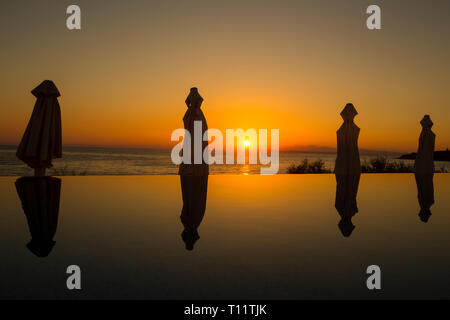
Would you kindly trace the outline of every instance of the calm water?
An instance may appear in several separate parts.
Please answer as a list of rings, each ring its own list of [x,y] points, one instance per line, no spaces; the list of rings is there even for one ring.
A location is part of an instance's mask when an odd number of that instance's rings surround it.
[[[170,150],[134,149],[102,148],[72,147],[64,147],[63,158],[54,160],[54,168],[49,170],[49,174],[58,175],[147,175],[176,174],[179,168],[171,163]],[[15,157],[16,147],[0,147],[0,176],[20,176],[33,174],[33,171]],[[326,167],[330,169],[334,169],[335,154],[299,153],[280,153],[280,166],[279,173],[285,173],[288,166],[294,163],[300,163],[303,159],[308,158],[311,162],[320,159],[324,161]],[[211,174],[260,174],[260,165],[247,165],[214,165],[210,166],[210,170]],[[436,168],[445,167],[450,172],[450,163],[446,162],[435,162]],[[362,160],[367,160],[371,157],[362,155]],[[408,163],[412,163],[412,160],[403,160]]]
[[[450,298],[450,174],[438,174],[434,176],[435,203],[431,208],[432,215],[427,223],[420,221],[416,186],[413,174],[365,174],[361,176],[357,200],[359,211],[353,219],[355,227],[350,237],[344,238],[338,227],[340,217],[334,207],[336,182],[334,175],[279,175],[273,176],[213,175],[209,177],[206,212],[198,231],[200,236],[193,251],[187,251],[181,238],[182,226],[180,218],[182,204],[179,176],[132,176],[62,177],[60,207],[54,247],[47,258],[38,258],[25,246],[31,239],[28,223],[14,185],[15,177],[0,177],[0,255],[2,259],[0,278],[0,298],[71,298],[232,299],[249,298],[258,299],[361,298],[365,299],[388,298]],[[82,290],[77,292],[65,290],[66,267],[73,263],[82,268]],[[382,271],[382,290],[374,292],[366,289],[366,266],[378,264]]]

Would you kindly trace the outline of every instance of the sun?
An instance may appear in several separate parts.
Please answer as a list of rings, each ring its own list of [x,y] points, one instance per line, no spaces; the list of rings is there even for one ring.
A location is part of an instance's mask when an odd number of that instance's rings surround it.
[[[249,147],[250,145],[250,141],[248,140],[244,140],[244,144],[243,142],[244,146],[245,147]]]

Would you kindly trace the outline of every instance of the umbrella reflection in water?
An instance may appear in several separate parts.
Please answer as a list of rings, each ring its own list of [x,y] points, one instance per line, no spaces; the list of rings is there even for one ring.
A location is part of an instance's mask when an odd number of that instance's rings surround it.
[[[54,238],[57,228],[59,211],[61,182],[60,178],[48,177],[21,177],[15,183],[16,189],[20,199],[24,213],[27,219],[29,230],[32,238],[27,245],[28,249],[34,254],[39,257],[48,257],[55,244]]]
[[[336,175],[336,181],[337,183],[336,190],[335,207],[341,217],[341,219],[338,226],[341,232],[344,237],[349,237],[353,231],[355,227],[352,222],[352,217],[358,212],[357,201],[356,199],[357,195],[360,177],[360,174],[348,175]]]

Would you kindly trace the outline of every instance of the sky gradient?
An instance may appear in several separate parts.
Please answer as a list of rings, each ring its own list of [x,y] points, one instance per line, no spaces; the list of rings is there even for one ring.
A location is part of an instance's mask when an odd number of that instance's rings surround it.
[[[406,152],[415,151],[421,127],[419,123],[424,114],[430,114],[436,135],[436,149],[450,148],[450,61],[450,2],[446,0],[414,1],[309,0],[239,1],[230,0],[186,1],[101,0],[89,1],[18,1],[1,3],[0,39],[3,44],[0,54],[1,67],[0,88],[0,144],[17,144],[20,140],[32,111],[35,99],[29,92],[44,79],[52,79],[60,90],[64,144],[143,147],[170,147],[176,143],[170,141],[172,130],[182,127],[182,118],[186,108],[184,101],[191,87],[196,85],[204,99],[203,108],[209,127],[218,129],[253,128],[280,129],[280,147],[286,149],[307,145],[336,146],[336,132],[342,121],[339,114],[347,102],[352,102],[360,114],[354,120],[361,129],[359,144],[361,148]],[[76,3],[82,8],[82,31],[68,31],[65,24],[67,6]],[[371,31],[366,28],[366,7],[371,4],[379,4],[382,10],[382,30]]]

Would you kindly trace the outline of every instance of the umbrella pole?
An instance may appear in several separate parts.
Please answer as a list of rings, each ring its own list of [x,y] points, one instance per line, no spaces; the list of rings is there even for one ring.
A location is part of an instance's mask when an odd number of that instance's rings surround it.
[[[35,168],[35,176],[40,177],[46,176],[45,175],[45,170],[47,169],[43,168]]]

